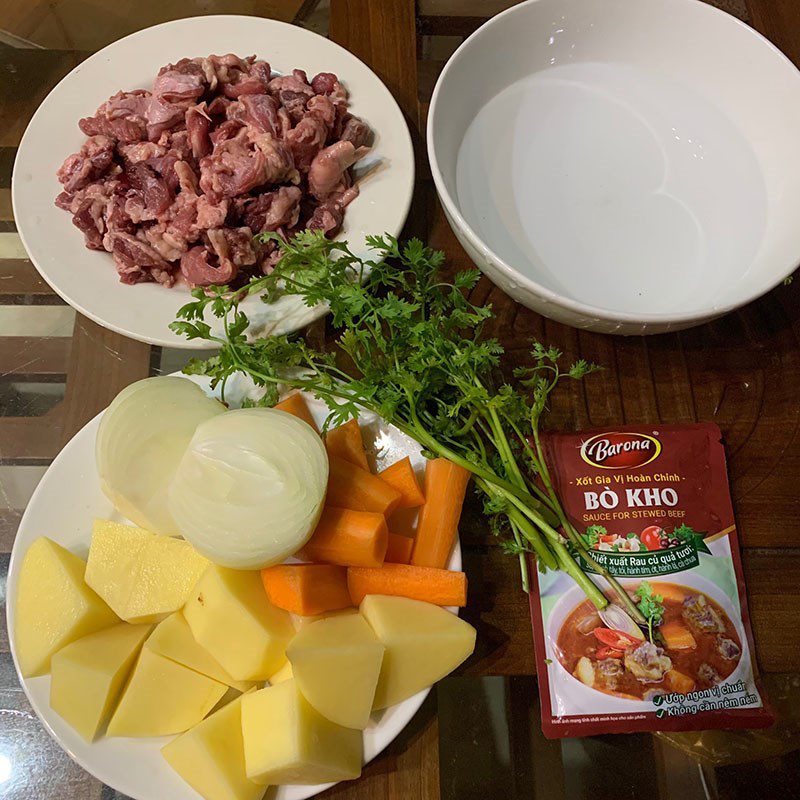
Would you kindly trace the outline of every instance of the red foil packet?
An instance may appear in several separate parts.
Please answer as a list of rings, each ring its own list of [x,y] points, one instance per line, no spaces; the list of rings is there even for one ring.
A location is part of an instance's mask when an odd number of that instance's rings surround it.
[[[751,630],[720,429],[712,423],[684,425],[628,426],[575,433],[553,433],[544,438],[545,454],[554,485],[567,516],[583,542],[585,555],[572,546],[573,555],[585,570],[600,562],[645,609],[655,614],[653,629],[618,634],[598,615],[595,607],[565,572],[537,573],[530,598],[544,734],[550,738],[639,731],[766,727],[773,722],[756,677]],[[613,602],[614,596],[606,579],[595,573],[594,580]]]

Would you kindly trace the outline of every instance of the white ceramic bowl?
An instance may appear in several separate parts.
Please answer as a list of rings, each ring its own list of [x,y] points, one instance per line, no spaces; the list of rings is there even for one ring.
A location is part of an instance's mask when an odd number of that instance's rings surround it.
[[[360,195],[347,209],[340,237],[348,240],[356,254],[366,255],[365,235],[387,232],[398,236],[406,219],[414,184],[414,158],[409,132],[402,113],[388,89],[366,65],[336,43],[300,27],[264,18],[227,15],[181,19],[141,30],[106,47],[77,66],[50,93],[33,116],[19,146],[12,179],[12,197],[17,228],[28,254],[45,280],[66,302],[100,325],[140,341],[168,347],[201,347],[207,343],[197,340],[191,342],[167,329],[177,310],[189,299],[187,287],[179,285],[170,290],[152,282],[129,286],[120,283],[110,254],[85,249],[82,235],[73,225],[69,214],[53,205],[61,188],[55,173],[67,155],[79,150],[86,137],[78,128],[78,119],[93,114],[96,108],[119,89],[150,88],[160,67],[181,58],[233,52],[244,57],[253,53],[267,60],[274,71],[283,73],[301,67],[311,76],[323,70],[336,73],[349,91],[351,111],[369,123],[374,134],[372,153],[355,168],[375,167],[360,182]],[[300,329],[328,311],[324,306],[309,308],[296,296],[285,296],[266,306],[258,297],[247,298],[243,306],[250,319],[253,333],[285,333]]]
[[[431,168],[442,205],[460,243],[483,272],[520,303],[560,322],[602,332],[632,334],[676,330],[706,321],[751,301],[782,281],[800,262],[800,73],[772,44],[742,22],[698,0],[529,0],[495,17],[464,42],[445,67],[437,83],[429,110],[427,138]]]

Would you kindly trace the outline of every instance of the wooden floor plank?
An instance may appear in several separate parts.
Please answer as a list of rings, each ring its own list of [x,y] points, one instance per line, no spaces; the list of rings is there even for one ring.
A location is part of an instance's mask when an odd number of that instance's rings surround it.
[[[11,259],[0,262],[0,302],[7,302],[12,298],[24,296],[34,296],[39,297],[56,296],[53,290],[40,275],[32,263],[26,259]]]
[[[794,0],[746,0],[750,24],[769,39],[791,60],[796,64],[800,64],[800,5]]]
[[[416,125],[418,120],[416,34],[415,3],[408,0],[331,0],[330,29],[330,38],[343,46],[370,66],[387,86],[405,114]]]
[[[149,376],[151,347],[105,329],[81,315],[77,315],[74,329],[64,402],[63,442],[67,441],[87,422],[110,403],[116,394],[132,382]]]
[[[72,339],[65,337],[20,337],[6,336],[0,338],[0,379],[31,380],[51,380],[60,378],[66,374]]]
[[[44,462],[52,460],[60,450],[62,420],[59,406],[55,412],[39,417],[0,417],[0,463],[27,462]]]

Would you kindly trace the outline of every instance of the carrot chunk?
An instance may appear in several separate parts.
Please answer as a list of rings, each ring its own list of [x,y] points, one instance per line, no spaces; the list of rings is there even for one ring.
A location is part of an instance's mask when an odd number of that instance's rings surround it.
[[[398,508],[415,508],[424,504],[425,498],[411,463],[410,458],[406,457],[378,473],[379,478],[401,492],[401,499]]]
[[[696,684],[692,678],[676,670],[672,669],[666,673],[665,678],[666,684],[671,691],[683,694],[686,694],[694,690]]]
[[[283,564],[261,569],[262,582],[268,598],[273,605],[293,613],[305,616],[311,616],[345,608],[351,605],[347,584],[346,567],[326,564]]]
[[[400,501],[400,492],[371,473],[337,456],[329,456],[329,476],[326,502],[333,507],[387,514],[394,510]]]
[[[411,565],[443,569],[446,566],[458,532],[458,525],[467,485],[471,476],[469,471],[446,459],[437,458],[428,461],[425,474],[425,503],[421,508],[411,561]]]
[[[351,419],[346,423],[328,431],[325,437],[325,445],[329,456],[336,456],[357,466],[364,470],[370,471],[364,446],[360,427],[356,419]]]
[[[696,641],[691,631],[679,621],[672,621],[661,625],[658,630],[664,641],[667,648],[676,650],[696,648]]]
[[[385,519],[381,513],[361,511],[332,507],[326,507],[312,536],[301,551],[302,557],[310,561],[350,566],[378,567],[383,564],[388,544],[388,531]]]
[[[404,564],[408,564],[410,559],[414,541],[411,537],[406,536],[389,532],[388,539],[388,544],[385,559],[386,562]]]
[[[401,596],[443,606],[466,606],[467,580],[464,572],[454,572],[447,570],[386,563],[380,568],[370,568],[352,567],[348,568],[347,580],[351,598],[354,605],[358,606],[366,595],[372,594]]]
[[[318,432],[318,428],[304,399],[300,392],[295,392],[274,406],[277,409],[293,415],[308,423],[314,430]]]

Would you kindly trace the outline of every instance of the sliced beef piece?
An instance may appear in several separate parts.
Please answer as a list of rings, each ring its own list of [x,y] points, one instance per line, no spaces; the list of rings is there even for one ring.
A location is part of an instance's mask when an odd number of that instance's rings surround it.
[[[698,667],[697,674],[698,680],[703,684],[710,687],[716,685],[721,682],[721,677],[715,668],[711,665],[704,662]]]
[[[351,142],[339,141],[320,151],[313,160],[309,169],[308,178],[309,189],[312,195],[320,200],[324,200],[339,185],[346,170],[364,156],[369,151],[365,148],[356,148]]]
[[[167,148],[156,143],[146,141],[117,146],[118,152],[126,162],[137,163],[160,157],[166,155]]]
[[[160,70],[154,82],[152,94],[166,103],[182,105],[186,107],[195,103],[205,92],[209,83],[209,77],[203,68],[202,64],[193,59],[183,58],[175,64],[167,65]]]
[[[318,74],[311,80],[311,85],[315,93],[329,96],[333,103],[337,105],[347,106],[348,94],[336,75],[332,73],[323,72]]]
[[[193,157],[198,160],[203,157],[210,154],[212,150],[212,145],[210,137],[211,121],[205,102],[192,106],[186,110],[184,118],[190,146]]]
[[[334,200],[326,200],[316,206],[306,224],[306,228],[310,230],[321,230],[327,238],[332,238],[336,236],[341,228],[343,222],[344,212],[342,205]]]
[[[181,257],[180,266],[180,271],[187,283],[191,286],[200,286],[223,285],[227,284],[236,276],[237,270],[236,265],[229,259],[219,259],[215,253],[210,251],[206,246],[198,245],[190,249]]]
[[[249,142],[246,129],[241,128],[233,138],[216,142],[212,154],[202,159],[200,163],[200,188],[207,194],[215,198],[224,197],[234,197],[244,194],[266,182],[267,159],[263,151]]]
[[[114,164],[114,140],[104,135],[96,135],[88,138],[79,152],[72,155],[67,158],[57,173],[58,180],[63,185],[66,192],[74,192],[97,180],[107,173]]]
[[[79,128],[88,136],[104,135],[122,143],[136,142],[147,138],[147,124],[146,113],[150,100],[150,93],[143,90],[136,90],[131,92],[119,92],[99,107],[93,117],[84,118],[79,121]]]
[[[220,260],[229,259],[238,267],[251,266],[256,263],[256,255],[253,245],[253,233],[248,226],[237,228],[220,228],[208,230],[207,235],[213,249]]]
[[[249,138],[257,150],[263,154],[265,159],[265,170],[263,182],[268,184],[287,183],[299,184],[300,177],[294,162],[292,152],[286,143],[268,134],[261,134],[255,135],[251,133]]]
[[[301,173],[307,173],[314,159],[324,146],[328,135],[328,129],[322,119],[310,113],[300,120],[297,125],[286,134],[284,141],[292,153],[295,165]]]
[[[741,654],[741,648],[736,642],[731,639],[726,637],[718,636],[716,640],[716,647],[721,656],[727,660],[737,660]]]
[[[165,131],[170,130],[184,120],[185,110],[184,104],[169,103],[156,96],[152,96],[149,101],[145,112],[147,137],[150,141],[157,142]]]
[[[282,132],[280,122],[278,118],[278,106],[276,102],[269,94],[245,94],[241,98],[242,115],[240,119],[261,133],[267,133],[277,138]]]
[[[370,137],[371,131],[368,125],[358,117],[349,114],[345,117],[341,136],[341,140],[351,142],[356,149],[367,144]]]
[[[154,167],[151,163],[139,162],[125,165],[124,172],[129,184],[141,199],[147,218],[154,218],[165,212],[173,200],[173,196],[166,180]]]
[[[707,633],[720,633],[724,631],[724,625],[718,613],[702,594],[687,595],[683,602],[682,615],[689,625],[697,631]]]
[[[170,278],[175,269],[149,244],[130,234],[117,231],[111,231],[106,234],[104,244],[105,248],[113,254],[120,278],[123,283],[137,283],[154,279],[171,286]],[[152,273],[156,269],[158,277]]]
[[[86,248],[96,250],[103,250],[103,236],[106,230],[103,213],[107,204],[90,198],[83,201],[73,215],[72,222],[84,235]]]
[[[316,95],[307,101],[306,106],[308,115],[315,117],[324,123],[327,132],[330,133],[333,129],[336,123],[337,113],[336,108],[329,98],[323,95]]]
[[[645,640],[639,645],[630,647],[625,651],[624,662],[625,668],[638,680],[643,683],[656,683],[662,681],[664,676],[672,667],[672,661],[665,653],[663,649]]]
[[[241,216],[246,225],[254,232],[275,231],[283,227],[292,228],[297,224],[300,211],[300,202],[303,192],[297,187],[280,187],[275,191],[263,193],[253,198],[246,198],[241,205]]]
[[[257,60],[248,63],[245,70],[230,70],[229,79],[223,85],[223,91],[226,96],[235,99],[246,95],[263,94],[267,91],[271,76],[270,65],[266,62]]]

